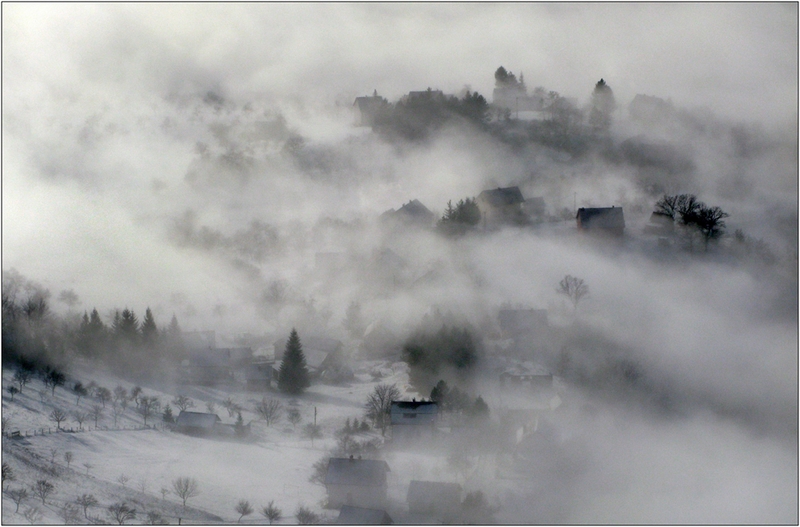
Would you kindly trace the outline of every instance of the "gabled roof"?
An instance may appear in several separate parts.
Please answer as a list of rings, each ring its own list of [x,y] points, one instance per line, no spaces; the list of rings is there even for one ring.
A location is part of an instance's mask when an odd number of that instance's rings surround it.
[[[501,188],[486,190],[480,193],[478,197],[478,201],[486,203],[494,207],[502,207],[510,205],[519,204],[523,203],[525,201],[518,186],[512,186],[514,187]]]
[[[438,404],[434,401],[394,401],[391,403],[390,416],[392,425],[404,424],[421,425],[425,425],[433,423],[438,413]]]
[[[214,427],[216,423],[221,421],[218,415],[214,414],[188,411],[181,411],[176,421],[176,425],[179,427],[193,427],[210,429]]]
[[[410,483],[407,498],[407,503],[426,503],[433,502],[441,505],[457,503],[460,503],[461,486],[455,483],[413,480]]]
[[[584,228],[596,227],[602,229],[622,229],[625,225],[622,207],[613,207],[595,208],[579,208],[576,215],[579,224]]]
[[[371,509],[358,507],[347,505],[343,505],[341,509],[340,514],[335,523],[341,525],[386,525],[394,523],[386,511],[377,509]]]
[[[325,478],[325,485],[378,486],[386,485],[386,472],[390,471],[388,464],[384,461],[380,460],[370,460],[347,458],[330,458]]]

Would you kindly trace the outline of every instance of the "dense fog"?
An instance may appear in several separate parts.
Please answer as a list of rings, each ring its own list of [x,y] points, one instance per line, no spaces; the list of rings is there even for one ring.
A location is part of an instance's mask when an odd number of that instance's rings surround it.
[[[7,4],[3,6],[3,293],[48,289],[51,309],[68,321],[96,308],[109,325],[117,308],[151,309],[160,328],[176,316],[183,330],[214,330],[223,339],[246,333],[276,339],[294,327],[359,344],[342,323],[356,302],[365,325],[382,324],[399,347],[425,323],[450,321],[470,327],[488,355],[495,349],[498,310],[504,305],[547,310],[550,329],[533,359],[554,370],[567,359],[565,409],[552,415],[553,436],[530,446],[531,478],[496,516],[504,523],[790,523],[797,522],[798,161],[797,156],[797,4],[314,4],[156,4]],[[612,87],[617,106],[607,136],[579,150],[513,139],[515,111],[497,134],[454,119],[417,141],[354,125],[354,98],[377,93],[393,104],[410,91],[431,89],[458,96],[477,91],[491,103],[496,71],[501,65],[534,86],[556,91],[584,112],[601,77]],[[416,198],[440,219],[449,205],[488,189],[517,186],[525,198],[544,197],[547,221],[449,237],[436,228],[394,225],[378,218]],[[663,247],[642,232],[662,195],[691,193],[727,212],[725,234],[707,248]],[[626,236],[614,244],[578,235],[575,208],[623,207]],[[660,98],[671,110],[651,120],[632,115],[630,104],[638,94]],[[566,274],[584,279],[591,293],[574,308],[556,289]],[[466,383],[472,393],[491,393],[491,372],[478,365]],[[634,382],[609,370],[621,363],[635,365]]]

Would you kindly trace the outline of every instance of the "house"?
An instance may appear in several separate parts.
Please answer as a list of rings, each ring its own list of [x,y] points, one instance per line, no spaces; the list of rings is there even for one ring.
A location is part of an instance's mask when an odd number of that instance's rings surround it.
[[[317,377],[322,377],[328,369],[340,366],[343,361],[342,352],[342,342],[336,339],[325,337],[307,336],[300,339],[303,353],[310,375]],[[274,343],[276,361],[281,361],[283,356],[288,339],[280,339]]]
[[[392,222],[404,225],[413,225],[421,227],[430,227],[436,219],[436,215],[417,199],[413,199],[396,210],[390,209],[382,214],[379,218],[383,223],[390,223]]]
[[[357,97],[353,103],[354,115],[354,124],[357,126],[373,126],[377,113],[388,104],[387,100],[377,94],[377,90],[375,90],[372,96]]]
[[[390,416],[392,440],[392,445],[402,447],[432,440],[435,434],[435,428],[438,415],[438,404],[434,401],[392,401],[390,409]]]
[[[373,509],[344,505],[341,509],[339,516],[334,523],[341,525],[389,525],[394,523],[386,511],[381,509]]]
[[[221,421],[217,414],[186,411],[181,411],[173,428],[175,431],[190,435],[203,436],[217,434],[221,425]]]
[[[674,221],[672,217],[665,213],[656,211],[652,213],[648,223],[644,228],[643,232],[646,234],[651,234],[661,236],[667,236],[673,233],[674,229]]]
[[[548,389],[553,387],[553,376],[550,372],[538,365],[528,363],[526,364],[515,365],[507,369],[500,374],[499,378],[501,386],[515,386],[536,389]]]
[[[459,484],[446,482],[411,480],[407,496],[408,511],[412,514],[426,514],[440,520],[452,520],[458,513],[461,507],[461,497],[462,489]]]
[[[411,91],[400,99],[403,103],[433,100],[443,100],[446,98],[444,93],[440,90],[433,90],[429,87],[427,90],[417,91]]]
[[[602,208],[579,208],[576,215],[577,226],[579,231],[602,235],[622,236],[624,231],[625,225],[622,208],[613,206]]]
[[[346,505],[350,505],[368,508],[382,508],[386,502],[387,496],[387,474],[390,470],[388,464],[382,460],[355,459],[352,455],[348,458],[330,458],[324,482],[327,491],[329,507],[336,508]]]
[[[247,390],[252,391],[265,391],[271,388],[273,379],[276,383],[278,377],[274,361],[254,361],[248,365],[245,371],[245,379]]]
[[[526,218],[522,206],[525,200],[518,186],[500,188],[489,190],[485,190],[478,195],[477,200],[478,207],[481,213],[484,224],[493,226],[506,223],[522,223]]]

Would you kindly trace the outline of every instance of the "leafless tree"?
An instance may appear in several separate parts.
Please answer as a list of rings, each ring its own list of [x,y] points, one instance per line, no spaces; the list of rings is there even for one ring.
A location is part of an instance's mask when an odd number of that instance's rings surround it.
[[[320,517],[315,513],[303,505],[299,505],[296,511],[295,517],[299,525],[307,525],[316,524],[320,522]]]
[[[13,481],[15,478],[13,469],[11,467],[7,462],[2,462],[2,484],[4,488],[7,481]]]
[[[83,508],[85,518],[88,520],[88,509],[91,507],[97,506],[99,502],[92,494],[83,494],[76,499],[76,503]]]
[[[55,463],[55,459],[59,451],[57,448],[52,448],[50,449],[51,457],[51,463]]]
[[[214,414],[216,409],[215,403],[212,401],[207,401],[206,404],[206,408],[208,413]]]
[[[114,421],[114,427],[116,427],[118,422],[119,417],[121,417],[124,413],[124,409],[121,405],[116,402],[115,401],[112,405],[112,414]]]
[[[23,513],[23,516],[32,524],[36,523],[40,520],[42,516],[42,511],[36,506],[27,508]]]
[[[86,469],[86,474],[88,477],[90,469],[94,468],[94,465],[90,463],[86,462],[82,464]]]
[[[116,386],[113,392],[113,401],[123,408],[127,407],[128,399],[128,394],[126,389],[121,386]]]
[[[108,388],[102,387],[97,387],[95,390],[95,397],[101,401],[101,402],[104,409],[106,402],[112,399],[112,392]]]
[[[11,397],[11,401],[13,402],[14,395],[17,393],[19,393],[19,389],[16,386],[12,385],[8,387],[8,392],[10,393]]]
[[[263,397],[261,402],[256,405],[256,411],[266,422],[268,426],[275,423],[279,420],[280,414],[282,410],[282,404],[279,399]]]
[[[103,415],[103,408],[99,405],[94,404],[89,412],[89,416],[94,420],[95,427],[96,429],[98,425],[98,421]]]
[[[249,501],[242,499],[236,504],[235,511],[240,514],[240,516],[236,523],[240,523],[242,517],[243,517],[252,513],[253,509]]]
[[[165,500],[167,495],[170,491],[170,489],[166,487],[162,487],[160,490],[161,496],[162,494],[162,499]]]
[[[312,448],[314,444],[314,440],[322,437],[321,427],[312,423],[308,423],[303,430],[304,435],[311,440]]]
[[[559,283],[558,293],[567,296],[573,304],[574,310],[576,310],[578,304],[582,298],[586,297],[589,293],[589,289],[582,278],[580,279],[571,275],[567,275]]]
[[[274,500],[271,500],[267,506],[262,508],[261,513],[268,519],[270,526],[275,522],[280,520],[281,518],[282,511],[274,505]]]
[[[77,411],[72,413],[73,419],[73,420],[79,424],[79,428],[82,429],[82,425],[86,420],[88,418],[88,414],[85,412]]]
[[[137,518],[136,517],[136,510],[130,507],[125,502],[112,504],[107,508],[113,520],[117,521],[119,525],[123,525],[125,521]]]
[[[189,397],[182,395],[177,395],[172,401],[173,404],[182,411],[186,411],[187,409],[195,406],[193,401]]]
[[[124,487],[126,487],[126,483],[129,481],[129,477],[123,473],[117,479],[118,482]]]
[[[18,513],[21,502],[27,499],[28,495],[27,489],[23,488],[19,488],[17,489],[13,489],[8,492],[12,500],[16,505],[15,513]]]
[[[154,396],[141,396],[139,399],[139,413],[143,416],[144,422],[145,427],[147,423],[147,418],[157,413],[160,408],[160,402],[158,398]]]
[[[161,516],[158,512],[154,511],[149,511],[146,518],[144,522],[145,525],[167,525],[169,522]]]
[[[68,468],[70,467],[70,462],[74,459],[74,455],[72,451],[68,451],[64,453],[64,459],[67,464]]]
[[[146,479],[141,479],[139,482],[139,487],[138,485],[139,490],[143,493],[147,493],[148,483]]]
[[[139,386],[135,386],[131,391],[130,398],[136,405],[137,409],[139,408],[140,400],[140,396],[142,393],[142,388]]]
[[[38,497],[42,500],[43,506],[47,497],[55,490],[55,486],[51,483],[46,480],[38,480],[31,488],[34,495]]]
[[[287,420],[292,424],[294,428],[302,419],[299,409],[295,407],[289,409],[287,413]]]
[[[184,510],[186,506],[186,502],[189,498],[197,496],[199,493],[198,483],[196,479],[187,477],[182,477],[175,479],[172,483],[174,493],[182,500]]]
[[[66,525],[79,523],[79,509],[72,504],[67,502],[62,505],[59,509],[59,515],[63,520]]]
[[[391,407],[391,402],[400,398],[401,394],[399,390],[395,384],[380,384],[375,387],[372,393],[370,393],[365,404],[366,416],[373,422],[373,426],[381,429],[383,436],[390,422],[389,414]]]
[[[21,369],[16,371],[13,377],[13,381],[19,385],[19,392],[22,393],[23,387],[29,383],[31,378],[32,374],[29,370]]]
[[[56,423],[59,430],[62,421],[66,420],[67,416],[66,412],[58,408],[54,408],[50,413],[48,417],[49,420]]]

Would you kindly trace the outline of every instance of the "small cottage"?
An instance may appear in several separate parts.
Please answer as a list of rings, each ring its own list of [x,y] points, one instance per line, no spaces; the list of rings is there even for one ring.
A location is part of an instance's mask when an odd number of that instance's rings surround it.
[[[343,525],[389,525],[394,523],[386,511],[381,509],[373,509],[344,505],[341,509],[339,516],[334,524]]]
[[[186,411],[181,411],[175,423],[174,430],[188,435],[203,436],[212,435],[219,432],[221,421],[217,414]]]
[[[480,193],[477,198],[478,207],[481,213],[484,225],[497,225],[505,223],[519,223],[525,220],[526,216],[523,211],[522,207],[525,200],[518,186],[502,188],[487,190]]]
[[[390,409],[391,433],[393,446],[408,446],[432,440],[435,434],[435,429],[438,413],[438,404],[434,401],[413,401],[392,401]]]
[[[594,234],[616,236],[623,236],[625,225],[622,207],[613,206],[602,208],[579,208],[576,216],[577,226],[579,231]]]
[[[386,461],[378,460],[355,459],[352,455],[348,458],[330,458],[324,482],[327,491],[329,507],[336,508],[347,505],[370,508],[381,508],[385,505],[387,496],[387,474],[390,470]]]

